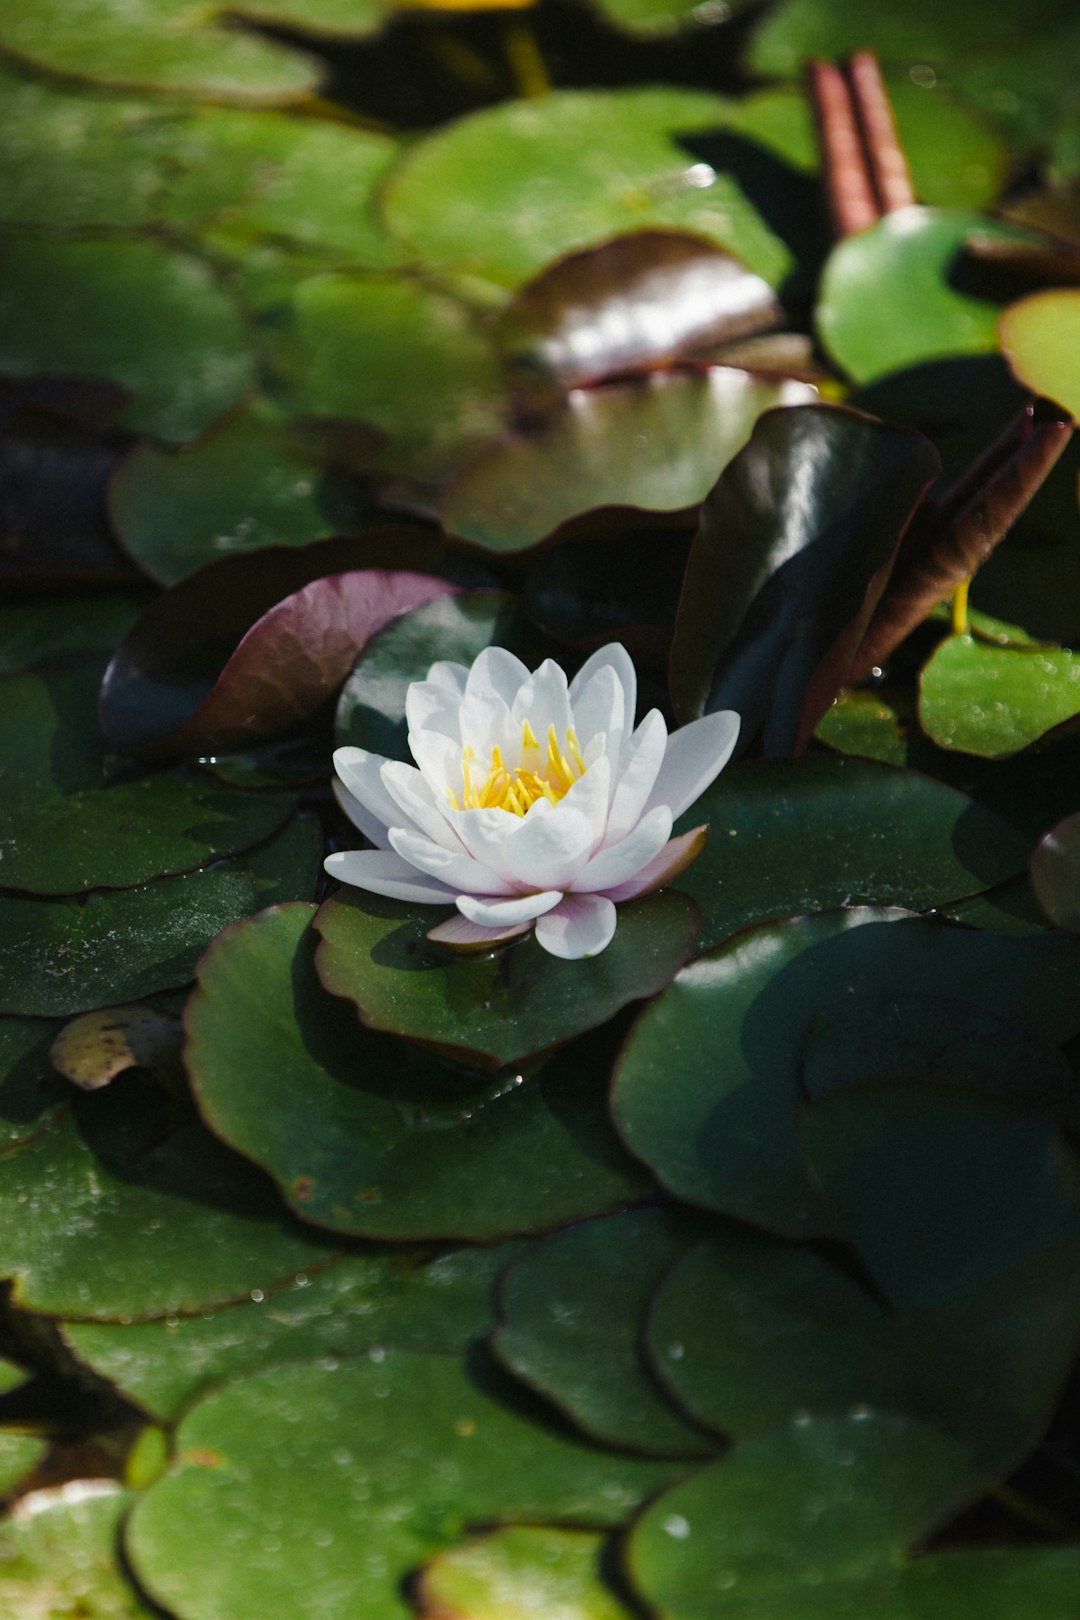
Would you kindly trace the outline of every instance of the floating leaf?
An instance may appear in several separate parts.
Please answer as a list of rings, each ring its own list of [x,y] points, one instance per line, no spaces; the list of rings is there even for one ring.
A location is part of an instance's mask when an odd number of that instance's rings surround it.
[[[288,1220],[274,1191],[259,1172],[222,1148],[202,1126],[189,1122],[177,1106],[132,1076],[122,1076],[102,1091],[77,1095],[70,1112],[50,1129],[0,1161],[0,1266],[14,1281],[14,1302],[26,1310],[91,1320],[161,1316],[201,1310],[261,1291],[329,1258],[333,1251],[313,1233]]]
[[[1054,926],[1080,933],[1080,812],[1061,822],[1041,839],[1032,855],[1031,868],[1032,886],[1041,909]]]
[[[11,602],[0,608],[0,675],[21,673],[47,662],[109,654],[137,619],[144,603],[140,594],[113,592],[88,596],[52,597],[47,601]]]
[[[47,1443],[33,1435],[0,1431],[0,1492],[6,1494],[16,1487],[44,1458],[48,1449]],[[0,1582],[6,1574],[3,1556],[2,1542],[0,1542]]]
[[[266,1586],[259,1603],[267,1618],[327,1615],[344,1604],[353,1620],[404,1620],[409,1611],[398,1594],[401,1578],[417,1564],[460,1537],[467,1524],[526,1518],[617,1525],[642,1498],[679,1471],[671,1465],[596,1450],[530,1424],[448,1357],[390,1351],[337,1364],[302,1363],[258,1374],[208,1396],[188,1413],[177,1432],[175,1467],[142,1497],[128,1523],[125,1546],[138,1578],[154,1598],[187,1620],[233,1620],[249,1597],[252,1561],[256,1559]]]
[[[259,909],[290,902],[310,900],[317,890],[321,876],[325,841],[321,821],[311,810],[302,810],[290,820],[280,832],[255,850],[247,852],[243,861],[253,876]]]
[[[531,935],[498,955],[450,956],[427,941],[426,933],[445,912],[414,908],[351,888],[324,903],[314,924],[322,939],[317,958],[319,977],[332,994],[352,1000],[369,1028],[404,1035],[483,1066],[497,1068],[517,1064],[602,1024],[630,1002],[654,996],[696,949],[700,923],[697,908],[687,897],[670,890],[620,906],[615,938],[599,956],[570,962],[545,953]]]
[[[765,753],[780,756],[798,749],[843,682],[897,545],[924,489],[939,470],[936,454],[920,433],[885,425],[845,408],[809,405],[766,414],[706,500],[687,568],[671,654],[671,684],[674,704],[682,720],[729,707],[741,714],[744,744],[762,728]]]
[[[769,379],[730,367],[709,367],[703,371],[659,374],[638,382],[575,392],[534,428],[509,434],[448,480],[439,498],[439,515],[446,529],[491,551],[516,551],[534,545],[584,513],[590,526],[633,512],[679,512],[698,505],[732,457],[742,448],[761,412],[773,406],[803,404],[816,397],[816,390],[799,381]]]
[[[498,1359],[527,1384],[543,1393],[592,1437],[611,1445],[658,1455],[707,1455],[710,1445],[660,1394],[641,1361],[639,1342],[643,1313],[664,1272],[679,1258],[694,1235],[693,1226],[662,1209],[640,1209],[582,1225],[533,1246],[509,1268],[500,1288],[501,1323],[491,1345]]]
[[[156,601],[122,643],[111,661],[102,686],[101,718],[106,737],[116,747],[155,757],[232,751],[286,731],[306,719],[338,689],[368,638],[398,614],[453,589],[444,579],[403,570],[359,569],[315,578],[256,617],[221,667],[222,620],[242,618],[237,603],[226,603],[195,638],[183,610],[211,587],[205,575],[196,576],[187,590]],[[202,695],[209,671],[216,671],[209,691]]]
[[[0,288],[0,368],[20,378],[41,373],[102,378],[126,388],[131,397],[121,421],[127,429],[173,440],[192,439],[231,406],[255,381],[249,333],[235,304],[201,260],[147,240],[94,239],[66,240],[28,237],[2,244],[4,273]]]
[[[52,1067],[49,1054],[51,1042],[57,1032],[57,1024],[27,1018],[0,1017],[0,1152],[6,1153],[34,1136],[47,1127],[70,1097],[69,1088]]]
[[[606,1549],[604,1538],[587,1532],[516,1525],[469,1540],[435,1557],[421,1572],[418,1589],[420,1620],[522,1620],[527,1615],[547,1616],[549,1620],[631,1620],[630,1612],[615,1598],[603,1576],[601,1563]]]
[[[746,762],[724,772],[684,818],[686,826],[708,820],[711,835],[702,856],[678,879],[678,887],[696,898],[705,916],[704,943],[714,944],[748,925],[768,918],[853,904],[899,905],[915,911],[939,906],[1000,882],[1024,869],[1026,843],[999,818],[956,790],[924,776],[867,760],[809,758],[797,761]]]
[[[64,1026],[50,1049],[50,1059],[58,1072],[83,1090],[96,1090],[106,1085],[118,1074],[131,1067],[154,1068],[175,1062],[179,1058],[180,1028],[178,1018],[148,1006],[129,1005],[102,1009],[81,1015]]]
[[[944,640],[924,668],[920,680],[919,715],[921,725],[938,746],[990,758],[1011,754],[1029,745],[1057,725],[1080,713],[1080,655],[1058,648],[1024,649],[992,646],[969,635],[953,635]]]
[[[896,711],[876,691],[864,689],[848,689],[840,694],[818,722],[814,732],[815,739],[842,754],[874,759],[891,765],[904,766],[908,758],[908,745]]]
[[[559,91],[540,100],[511,102],[472,114],[424,139],[398,166],[384,194],[385,216],[392,230],[416,250],[423,262],[445,274],[479,279],[498,288],[516,288],[557,257],[613,236],[648,229],[690,230],[721,246],[774,286],[789,268],[789,255],[730,177],[694,163],[685,139],[725,124],[729,104],[724,98],[676,88],[632,88],[599,92]],[[443,206],[448,194],[456,200],[452,211]]]
[[[1080,947],[1060,935],[1007,936],[946,926],[895,913],[853,909],[767,924],[742,933],[688,965],[640,1016],[616,1066],[612,1115],[622,1138],[676,1196],[790,1237],[836,1232],[838,1218],[808,1174],[795,1137],[801,1051],[809,1019],[845,1005],[850,995],[937,995],[945,984],[955,999],[1020,1020],[1053,1042],[1070,1037],[1080,1025],[1080,1009],[1068,997]]]
[[[63,1339],[76,1356],[158,1421],[173,1422],[193,1398],[213,1386],[264,1367],[299,1360],[353,1355],[379,1347],[458,1355],[494,1327],[493,1279],[520,1250],[515,1244],[485,1248],[463,1249],[426,1261],[413,1254],[344,1256],[297,1277],[286,1286],[211,1312],[133,1324],[72,1322],[62,1324]]]
[[[200,986],[188,1010],[187,1067],[204,1115],[218,1135],[269,1170],[296,1212],[327,1227],[364,1236],[403,1239],[462,1237],[481,1241],[552,1226],[617,1206],[640,1194],[648,1185],[613,1138],[606,1115],[602,1064],[591,1070],[584,1056],[556,1060],[540,1073],[497,1082],[439,1068],[429,1057],[358,1026],[351,1008],[327,996],[313,975],[308,927],[315,908],[297,905],[265,913],[220,938],[200,966]],[[400,973],[390,975],[400,994]]]
[[[12,1615],[27,1616],[79,1615],[80,1620],[153,1620],[153,1613],[132,1585],[121,1564],[118,1543],[120,1523],[134,1497],[110,1481],[79,1482],[78,1494],[61,1486],[49,1491],[37,1491],[0,1525],[0,1581]]]
[[[1002,347],[1016,376],[1024,385],[1062,405],[1076,418],[1080,413],[1080,289],[1060,289],[1036,293],[1010,306],[1001,317],[1000,330]]]

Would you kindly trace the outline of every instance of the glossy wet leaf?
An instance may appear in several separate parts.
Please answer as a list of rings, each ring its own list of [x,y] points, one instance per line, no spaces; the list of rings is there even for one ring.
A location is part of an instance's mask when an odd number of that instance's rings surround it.
[[[854,904],[882,904],[924,910],[992,886],[1022,871],[1026,858],[1025,841],[1002,820],[956,790],[921,774],[867,760],[816,757],[793,761],[746,762],[725,771],[685,817],[686,826],[707,820],[711,832],[704,853],[678,880],[678,887],[696,898],[705,916],[704,944],[716,944],[739,929],[763,919]]]
[[[844,408],[809,405],[767,414],[707,497],[687,568],[672,647],[670,671],[673,700],[682,720],[727,707],[741,714],[744,746],[761,730],[765,754],[780,756],[796,751],[844,681],[902,532],[939,465],[935,450],[921,434],[885,424]]]
[[[128,1068],[156,1068],[175,1062],[179,1056],[181,1033],[178,1019],[147,1006],[136,1004],[102,1009],[79,1016],[65,1025],[50,1047],[50,1060],[59,1074],[84,1090],[98,1090]]]
[[[257,898],[251,873],[234,862],[219,868],[203,869],[142,886],[61,899],[0,897],[0,1011],[42,1017],[60,1017],[136,999],[189,982],[202,951],[218,931],[255,909]]]
[[[350,888],[323,904],[315,925],[322,941],[316,960],[321,981],[332,994],[352,1000],[369,1028],[409,1037],[491,1069],[519,1063],[601,1025],[628,1003],[655,995],[697,948],[701,919],[696,906],[685,896],[670,890],[620,906],[615,938],[600,955],[572,962],[551,956],[529,935],[498,955],[454,957],[426,941],[426,932],[447,915],[442,909],[411,907]]]
[[[64,1486],[34,1493],[30,1501],[0,1525],[0,1590],[11,1614],[30,1620],[51,1620],[51,1616],[78,1615],[80,1620],[151,1620],[153,1612],[140,1596],[120,1563],[119,1541],[120,1523],[134,1496],[108,1480],[87,1482],[84,1495],[66,1494]]]
[[[965,634],[944,640],[924,668],[920,679],[919,722],[938,746],[990,758],[1012,754],[1034,742],[1052,728],[1080,713],[1080,655],[1061,648],[1023,649],[993,646]]]
[[[631,88],[603,92],[559,91],[539,101],[508,103],[473,114],[429,136],[399,165],[385,193],[385,215],[392,230],[413,246],[425,263],[445,274],[474,278],[504,289],[517,287],[556,257],[616,235],[647,229],[688,230],[720,245],[775,286],[790,264],[787,251],[729,176],[695,169],[693,153],[682,141],[724,123],[728,101],[702,93],[672,88]],[[448,193],[456,199],[452,211],[442,205]]]
[[[293,413],[354,419],[377,429],[388,441],[378,463],[382,470],[428,479],[440,476],[501,426],[503,381],[493,345],[479,316],[462,301],[403,277],[326,272],[298,282],[273,350],[276,364],[287,386],[286,404]]]
[[[804,1620],[869,1613],[902,1620],[916,1611],[904,1586],[908,1569],[904,1550],[982,1493],[985,1481],[962,1447],[923,1424],[866,1410],[849,1415],[805,1421],[741,1444],[721,1461],[658,1497],[639,1520],[629,1543],[628,1564],[634,1588],[664,1620],[714,1620],[718,1591],[737,1613],[763,1618],[781,1605]]]
[[[155,1419],[173,1422],[194,1397],[215,1385],[262,1368],[293,1361],[354,1355],[379,1347],[459,1355],[494,1327],[494,1284],[499,1273],[520,1250],[516,1244],[452,1251],[433,1260],[407,1251],[399,1256],[352,1255],[303,1273],[287,1285],[214,1311],[133,1324],[69,1322],[62,1327],[64,1341],[77,1357]]]
[[[0,1266],[14,1281],[14,1301],[27,1310],[90,1320],[161,1316],[205,1309],[272,1286],[328,1258],[333,1251],[314,1234],[289,1220],[267,1178],[219,1145],[204,1128],[135,1076],[121,1076],[104,1090],[76,1095],[70,1111],[47,1131],[0,1161]]]
[[[787,1236],[835,1233],[839,1218],[805,1168],[795,1130],[800,1101],[801,1054],[808,1025],[815,1014],[836,1012],[854,995],[938,994],[944,984],[955,999],[1021,1020],[1054,1043],[1070,1037],[1080,1025],[1080,1014],[1067,989],[1077,970],[1079,946],[1059,935],[1008,936],[950,927],[894,912],[852,909],[761,925],[698,957],[641,1014],[623,1049],[613,1081],[613,1118],[624,1141],[676,1196]]]
[[[839,243],[824,269],[816,318],[818,333],[831,356],[860,385],[943,356],[985,354],[998,348],[997,322],[1001,307],[988,285],[964,258],[965,242],[974,235],[1002,242],[1033,240],[1030,234],[972,212],[912,207],[887,215],[879,223]]]
[[[1002,347],[1016,376],[1024,385],[1064,406],[1074,417],[1080,415],[1080,289],[1059,289],[1034,294],[1009,307],[1002,315],[1000,329]]]
[[[109,514],[126,549],[156,580],[169,585],[225,555],[273,545],[302,546],[334,534],[354,531],[359,525],[360,502],[341,474],[329,467],[331,449],[317,429],[283,423],[264,407],[254,406],[215,425],[198,442],[178,451],[143,442],[126,458],[109,484]]]
[[[513,1526],[462,1543],[436,1556],[422,1571],[418,1587],[420,1620],[535,1620],[630,1620],[630,1613],[616,1598],[603,1577],[601,1562],[605,1552],[605,1538],[591,1533],[533,1526]]]
[[[963,1443],[988,1471],[1003,1475],[1018,1467],[1044,1433],[1066,1377],[1080,1320],[1080,1296],[1075,1283],[1076,1245],[1055,1245],[1025,1256],[1023,1262],[926,1306],[893,1312],[853,1277],[808,1246],[789,1244],[727,1222],[709,1242],[694,1248],[671,1269],[649,1311],[646,1340],[648,1361],[672,1396],[700,1422],[737,1441],[781,1427],[805,1413],[822,1414],[869,1406],[921,1419]]]
[[[442,1068],[424,1054],[360,1026],[351,1007],[321,990],[311,965],[313,907],[299,906],[268,912],[222,937],[201,964],[199,989],[188,1011],[186,1065],[205,1118],[222,1138],[267,1169],[297,1213],[326,1227],[365,1236],[406,1239],[459,1237],[482,1241],[551,1226],[616,1207],[643,1192],[648,1183],[617,1145],[606,1117],[602,1067],[592,1070],[584,1057],[557,1058],[539,1072],[498,1081]]]
[[[545,1395],[590,1436],[608,1444],[659,1455],[703,1455],[710,1445],[660,1393],[640,1358],[640,1337],[645,1308],[666,1271],[677,1261],[694,1235],[693,1226],[659,1208],[637,1210],[580,1225],[530,1248],[506,1273],[499,1291],[501,1322],[491,1344],[498,1359],[528,1385]]]
[[[307,1620],[344,1603],[355,1620],[389,1620],[409,1613],[398,1593],[402,1575],[460,1536],[467,1523],[553,1518],[565,1524],[614,1524],[675,1471],[671,1465],[598,1451],[533,1425],[448,1357],[388,1351],[385,1355],[279,1368],[227,1386],[192,1408],[177,1433],[177,1465],[144,1496],[128,1524],[125,1545],[141,1583],[187,1620],[231,1620],[250,1591],[250,1560],[257,1557],[271,1613]]]
[[[68,240],[27,237],[3,243],[4,277],[0,287],[0,368],[20,378],[40,373],[101,378],[124,387],[130,397],[120,421],[128,429],[180,442],[197,436],[254,384],[254,366],[249,334],[236,305],[202,260],[147,240],[93,239]]]
[[[191,704],[188,693],[202,672],[216,663],[221,650],[212,626],[199,637],[163,643],[161,625],[177,624],[178,603],[159,600],[122,643],[109,666],[102,685],[101,714],[103,728],[112,745],[153,757],[236,751],[291,729],[307,718],[337,691],[367,640],[394,617],[453,588],[441,578],[404,570],[356,569],[315,579],[276,603],[250,625],[201,700]],[[176,710],[187,698],[189,710],[181,719]]]
[[[874,691],[855,688],[842,692],[818,722],[814,732],[815,739],[843,754],[875,759],[888,764],[901,766],[907,763],[908,747],[896,711]]]
[[[31,1018],[0,1017],[0,1151],[6,1152],[36,1135],[54,1119],[58,1111],[70,1098],[70,1087],[54,1070],[50,1057],[50,1047],[60,1025]]]
[[[489,550],[510,553],[535,544],[584,513],[611,508],[670,513],[696,506],[707,494],[721,471],[745,443],[760,413],[776,405],[803,404],[817,397],[811,386],[791,379],[767,379],[730,367],[710,367],[703,371],[658,374],[633,384],[619,384],[573,393],[532,429],[505,435],[449,480],[439,499],[440,518],[449,531]]]
[[[1031,864],[1032,886],[1041,909],[1054,926],[1080,933],[1080,812],[1065,819],[1042,838],[1033,853]]]

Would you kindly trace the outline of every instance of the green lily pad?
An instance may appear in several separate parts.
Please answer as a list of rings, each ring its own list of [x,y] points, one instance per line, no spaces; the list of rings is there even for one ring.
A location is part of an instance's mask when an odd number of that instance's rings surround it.
[[[915,911],[935,907],[990,887],[1022,871],[1026,861],[1025,840],[997,816],[954,789],[923,775],[864,759],[815,757],[791,761],[748,761],[724,772],[683,818],[678,830],[707,820],[711,833],[704,854],[678,879],[678,887],[696,898],[705,916],[704,945],[713,945],[749,924],[768,918],[855,904],[898,905]]]
[[[120,422],[132,431],[180,441],[196,437],[255,383],[249,333],[236,306],[202,260],[146,240],[96,239],[65,240],[28,237],[3,243],[4,275],[0,288],[0,368],[17,377],[45,374],[98,377],[123,387],[131,397]]]
[[[920,680],[919,719],[937,746],[991,759],[1014,753],[1080,712],[1080,655],[1061,648],[1025,649],[993,646],[966,634],[944,639],[924,668]]]
[[[26,1310],[89,1320],[162,1316],[205,1309],[261,1291],[329,1258],[333,1250],[287,1218],[270,1183],[133,1074],[125,1074],[101,1091],[77,1094],[70,1111],[50,1129],[0,1161],[0,1268],[14,1279],[14,1301]]]
[[[1041,839],[1032,855],[1031,868],[1032,886],[1039,905],[1048,919],[1057,927],[1080,933],[1080,812],[1065,819]]]
[[[132,592],[110,592],[61,598],[52,597],[47,601],[11,602],[0,608],[0,675],[20,674],[41,664],[73,657],[90,657],[110,654],[138,617],[144,604],[140,596]]]
[[[735,368],[718,366],[692,372],[659,373],[645,380],[575,393],[533,428],[506,435],[449,479],[439,498],[439,515],[446,530],[494,552],[512,552],[533,546],[583,513],[600,522],[596,509],[630,509],[637,512],[678,512],[700,504],[725,466],[743,446],[761,412],[777,405],[805,404],[816,398],[816,390],[796,380],[759,377]]]
[[[153,1612],[133,1586],[121,1565],[118,1542],[120,1524],[135,1496],[108,1481],[93,1481],[76,1499],[63,1488],[33,1493],[33,1513],[21,1511],[0,1523],[0,1589],[9,1614],[25,1620],[52,1620],[53,1616],[78,1616],[80,1620],[153,1620]]]
[[[379,430],[389,441],[378,462],[381,470],[429,479],[439,476],[501,427],[503,380],[493,345],[475,311],[455,298],[402,277],[329,272],[300,280],[272,344],[273,359],[283,379],[281,393],[290,412],[358,420]]]
[[[494,1083],[443,1069],[424,1054],[359,1026],[351,1009],[322,991],[311,966],[313,906],[294,906],[267,912],[222,937],[201,964],[199,988],[188,1010],[187,1067],[204,1116],[218,1135],[269,1171],[296,1212],[334,1230],[395,1239],[458,1237],[482,1241],[559,1224],[616,1207],[640,1195],[648,1185],[614,1140],[606,1114],[603,1067],[571,1055],[533,1074]],[[400,990],[401,971],[392,968],[389,977]]]
[[[663,37],[704,24],[726,20],[728,16],[749,4],[751,0],[734,0],[715,16],[702,13],[698,0],[593,0],[597,7],[605,17],[618,27],[632,34],[650,38]]]
[[[0,1492],[6,1494],[17,1486],[44,1457],[48,1449],[47,1443],[32,1435],[0,1431]],[[0,1589],[5,1575],[2,1547],[0,1545]]]
[[[482,1066],[496,1068],[518,1064],[604,1023],[631,1002],[655,995],[697,948],[701,914],[687,896],[669,890],[620,906],[614,941],[598,956],[571,962],[551,956],[530,935],[499,955],[449,957],[427,941],[426,932],[446,913],[411,907],[354,889],[344,890],[323,905],[314,924],[323,941],[316,956],[319,975],[326,989],[355,1003],[364,1023],[373,1029],[401,1034]]]
[[[587,1532],[528,1526],[514,1526],[469,1540],[436,1556],[423,1570],[418,1584],[419,1620],[520,1620],[533,1616],[550,1620],[632,1620],[630,1613],[616,1598],[604,1578],[601,1565],[606,1551],[606,1538]]]
[[[3,808],[0,812],[0,881],[4,886],[45,894],[69,894],[99,887],[126,888],[160,875],[188,871],[218,857],[232,855],[266,839],[285,822],[293,802],[284,796],[244,796],[178,775],[121,776],[109,781],[109,761],[97,727],[96,707],[101,666],[82,664],[8,678],[0,683],[0,747]]]
[[[718,1593],[755,1619],[786,1612],[811,1620],[870,1614],[897,1620],[922,1612],[905,1585],[908,1573],[904,1550],[980,1494],[985,1482],[961,1446],[920,1423],[863,1410],[848,1416],[810,1419],[739,1445],[723,1460],[661,1495],[638,1521],[628,1548],[629,1571],[636,1591],[664,1620],[715,1620]],[[1070,1553],[1070,1566],[1080,1570],[1080,1555]],[[1053,1610],[1064,1620],[1068,1610]]]
[[[826,1414],[868,1405],[925,1421],[967,1446],[982,1468],[999,1476],[1010,1473],[1026,1458],[1044,1433],[1068,1373],[1080,1317],[1075,1244],[1054,1246],[931,1305],[892,1313],[857,1281],[806,1246],[787,1243],[730,1223],[675,1264],[658,1292],[648,1317],[646,1354],[665,1388],[700,1422],[738,1441],[783,1426],[802,1414]]]
[[[244,861],[254,880],[259,909],[291,902],[311,900],[317,890],[321,873],[325,842],[322,825],[315,812],[301,810],[272,838],[256,849],[246,853]]]
[[[1080,1011],[1067,991],[1080,959],[1080,946],[1059,935],[1006,936],[945,926],[896,913],[853,908],[763,925],[738,935],[685,968],[637,1020],[616,1068],[612,1100],[613,1118],[624,1141],[678,1197],[789,1236],[833,1234],[839,1226],[837,1213],[807,1172],[795,1134],[803,1041],[809,1021],[816,1013],[831,1013],[854,994],[938,994],[944,984],[955,999],[1020,1020],[1049,1040],[1059,1042],[1080,1028]]]
[[[50,1059],[50,1048],[59,1026],[54,1022],[28,1018],[0,1017],[0,1154],[16,1148],[47,1127],[71,1095],[70,1087],[53,1069]]]
[[[644,229],[688,230],[717,243],[775,286],[790,267],[788,252],[730,177],[695,163],[685,140],[725,124],[729,103],[723,98],[675,88],[632,88],[599,92],[558,91],[538,101],[509,102],[460,120],[423,140],[398,166],[384,194],[384,211],[391,230],[412,246],[423,262],[442,273],[482,281],[490,291],[515,288],[555,258],[614,236]],[[454,197],[453,210],[443,206],[448,194]]]
[[[904,369],[947,356],[983,354],[997,349],[1000,304],[977,290],[967,291],[956,279],[966,242],[974,235],[999,242],[1034,241],[1032,234],[967,211],[911,207],[886,215],[879,223],[842,241],[830,256],[823,273],[816,319],[819,335],[831,355],[857,383],[867,384]]]
[[[501,1323],[491,1345],[499,1360],[531,1387],[546,1395],[590,1436],[611,1445],[661,1455],[707,1455],[711,1447],[701,1434],[686,1422],[657,1389],[642,1363],[639,1348],[641,1319],[658,1282],[691,1241],[695,1228],[662,1209],[640,1209],[582,1225],[531,1248],[508,1270],[500,1288]]]
[[[344,1606],[353,1620],[404,1620],[410,1612],[399,1595],[401,1578],[413,1567],[458,1538],[467,1524],[525,1518],[595,1525],[618,1524],[646,1495],[679,1472],[673,1465],[603,1452],[536,1427],[448,1357],[390,1351],[337,1364],[305,1363],[274,1369],[225,1387],[193,1407],[177,1431],[175,1466],[142,1497],[128,1522],[125,1546],[140,1583],[184,1620],[233,1620],[249,1600],[252,1562],[256,1559],[265,1586],[259,1602],[268,1619],[314,1620]]]
[[[1075,416],[1080,416],[1080,289],[1069,288],[1036,293],[1009,307],[1001,317],[1000,330],[1002,347],[1017,378],[1034,392],[1053,399]]]
[[[815,739],[842,754],[874,759],[891,765],[902,766],[907,763],[908,747],[897,713],[879,694],[871,690],[855,688],[842,692],[818,722],[814,735]]]
[[[52,1018],[130,1001],[190,982],[199,956],[218,931],[253,910],[257,902],[251,871],[232,864],[165,879],[145,886],[63,899],[0,897],[0,961],[3,967],[0,1012]]]
[[[459,1355],[494,1326],[493,1284],[498,1273],[519,1251],[519,1245],[505,1244],[487,1248],[461,1249],[428,1261],[412,1254],[343,1256],[327,1267],[301,1274],[283,1288],[257,1292],[255,1297],[215,1311],[132,1324],[71,1322],[61,1325],[62,1338],[75,1355],[159,1422],[173,1422],[194,1397],[225,1380],[285,1362],[352,1355],[379,1347]]]
[[[359,499],[342,476],[328,469],[329,449],[317,431],[286,423],[265,405],[254,404],[217,424],[200,441],[177,452],[148,443],[139,444],[118,469],[109,487],[109,512],[124,547],[154,579],[169,585],[223,556],[271,545],[302,546],[332,534],[355,531],[360,513]]]

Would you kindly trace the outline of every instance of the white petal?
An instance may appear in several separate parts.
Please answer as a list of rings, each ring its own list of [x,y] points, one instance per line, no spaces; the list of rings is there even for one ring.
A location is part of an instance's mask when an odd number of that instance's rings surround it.
[[[667,744],[667,727],[660,712],[654,709],[650,711],[629,740],[611,800],[604,845],[611,845],[626,836],[640,819],[663,762]]]
[[[493,646],[482,650],[470,669],[465,691],[466,698],[484,702],[500,702],[510,708],[518,691],[530,678],[530,672],[521,661],[504,648]]]
[[[415,826],[435,842],[452,851],[460,852],[462,847],[447,819],[450,806],[447,799],[444,810],[436,799],[430,785],[419,770],[402,762],[388,761],[383,767],[381,775],[384,787],[400,810],[394,825],[409,827]]]
[[[666,806],[659,806],[644,817],[620,843],[604,848],[590,860],[572,886],[574,892],[598,892],[628,881],[659,853],[670,837],[672,824],[671,814]]]
[[[430,682],[414,682],[407,689],[405,711],[410,732],[430,730],[452,739],[461,747],[460,730],[461,694]]]
[[[636,674],[632,659],[624,647],[618,643],[611,643],[599,649],[588,658],[570,684],[569,692],[571,704],[576,708],[577,701],[595,673],[607,664],[611,667],[623,689],[627,730],[633,726],[637,701]]]
[[[431,665],[424,683],[439,687],[459,696],[463,695],[468,680],[469,668],[459,663],[447,660],[440,660]]]
[[[433,842],[421,833],[391,827],[388,840],[398,855],[421,871],[450,886],[456,895],[460,891],[485,895],[503,895],[514,892],[511,886],[463,851],[455,853]]]
[[[567,733],[573,722],[565,673],[552,659],[546,659],[517,692],[511,707],[511,718],[516,731],[520,733],[523,722],[528,721],[541,745],[546,750],[549,729],[553,727],[559,748],[564,750]]]
[[[426,937],[433,942],[467,950],[483,950],[527,933],[531,930],[531,921],[512,926],[487,928],[471,922],[455,911],[451,917],[428,932]]]
[[[617,918],[614,903],[599,895],[574,895],[565,895],[561,904],[538,919],[535,930],[538,943],[551,954],[561,958],[573,960],[597,955],[606,948],[614,934]]]
[[[344,786],[366,811],[385,827],[400,823],[401,811],[386,791],[381,778],[381,770],[386,761],[384,757],[357,747],[343,747],[335,750],[333,757],[334,767]],[[357,823],[367,835],[367,829],[361,822]],[[351,811],[346,807],[346,812],[353,819]]]
[[[625,736],[633,721],[633,715],[627,713],[625,691],[612,665],[603,665],[591,676],[572,705],[573,725],[584,755],[597,745],[615,761],[619,761]]]
[[[486,927],[506,927],[530,922],[559,904],[563,898],[562,891],[555,890],[508,898],[484,898],[464,893],[457,897],[456,903],[459,913],[470,921]]]
[[[596,843],[595,823],[590,817],[568,806],[565,800],[555,808],[545,801],[539,801],[521,821],[507,843],[504,854],[504,865],[516,885],[532,890],[568,889],[585,865]]]
[[[417,765],[436,798],[446,798],[448,803],[447,788],[459,798],[462,790],[461,744],[435,731],[419,731],[409,733],[409,746]]]
[[[513,881],[506,860],[506,850],[509,839],[523,823],[510,812],[499,809],[475,809],[450,812],[449,821],[462,844],[473,857],[505,881]]]
[[[323,863],[328,874],[340,881],[382,895],[400,900],[424,904],[448,904],[455,900],[455,891],[425,876],[395,854],[382,851],[345,851],[329,855]]]
[[[344,786],[339,779],[334,779],[331,785],[336,799],[341,809],[348,818],[364,835],[372,844],[381,849],[389,848],[388,828],[375,816],[353,795]]]
[[[739,716],[732,711],[722,711],[702,717],[679,729],[669,737],[665,757],[645,807],[647,811],[661,804],[668,805],[675,820],[704,792],[730,758],[739,733]]]
[[[674,881],[698,856],[706,845],[709,827],[702,825],[672,839],[644,866],[629,880],[605,889],[606,897],[618,903],[650,893]]]

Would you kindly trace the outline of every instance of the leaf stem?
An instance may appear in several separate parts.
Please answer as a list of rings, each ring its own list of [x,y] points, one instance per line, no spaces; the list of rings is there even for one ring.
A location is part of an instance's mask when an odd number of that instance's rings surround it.
[[[968,635],[970,627],[968,609],[968,597],[971,580],[969,576],[957,586],[952,597],[951,612],[952,631],[954,635]]]
[[[512,71],[519,95],[528,99],[538,99],[550,94],[553,88],[533,30],[527,23],[516,19],[507,24],[505,35],[505,52]]]

